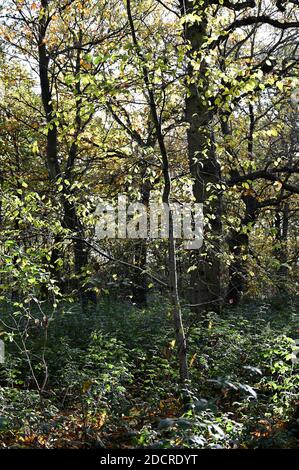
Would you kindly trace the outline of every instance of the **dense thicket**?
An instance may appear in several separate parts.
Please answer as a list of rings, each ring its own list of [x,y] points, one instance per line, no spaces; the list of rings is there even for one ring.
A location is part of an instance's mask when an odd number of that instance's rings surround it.
[[[0,367],[0,446],[31,445],[51,447],[103,445],[225,447],[273,445],[296,446],[296,438],[291,429],[298,399],[298,370],[295,353],[298,325],[296,310],[298,278],[298,171],[299,139],[298,82],[299,10],[298,1],[112,0],[5,0],[0,10],[0,331],[6,347],[5,362]],[[148,208],[159,201],[169,206],[169,238],[100,238],[96,228],[99,221],[98,207],[104,200],[117,207],[119,194]],[[203,243],[200,248],[186,249],[185,241],[176,238],[174,202],[203,204]],[[61,433],[66,421],[70,433]]]

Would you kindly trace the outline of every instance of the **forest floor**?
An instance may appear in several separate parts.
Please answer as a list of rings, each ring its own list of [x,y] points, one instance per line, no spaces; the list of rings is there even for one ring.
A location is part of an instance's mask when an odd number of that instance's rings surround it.
[[[8,359],[1,370],[0,387],[0,448],[181,448],[299,448],[299,372],[293,339],[299,336],[299,321],[293,302],[252,302],[218,316],[212,313],[202,322],[195,322],[192,313],[185,311],[184,316],[188,336],[190,377],[187,402],[186,391],[179,390],[175,348],[168,306],[159,299],[149,308],[142,310],[128,304],[106,301],[100,304],[97,309],[82,314],[78,306],[66,307],[52,323],[44,355],[49,375],[44,393],[40,394],[34,385],[27,363],[12,346],[8,352]],[[41,344],[39,331],[32,329],[28,349],[32,355],[32,367],[39,384],[44,379],[41,360]]]

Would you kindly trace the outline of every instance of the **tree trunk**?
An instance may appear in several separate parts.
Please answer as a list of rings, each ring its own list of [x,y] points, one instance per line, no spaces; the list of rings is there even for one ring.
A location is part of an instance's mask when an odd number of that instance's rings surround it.
[[[209,108],[208,100],[206,94],[209,84],[206,74],[207,68],[202,51],[202,47],[206,39],[207,31],[207,21],[205,15],[206,6],[196,8],[196,14],[201,15],[201,19],[192,23],[185,23],[185,37],[191,46],[188,52],[188,77],[185,118],[189,126],[187,132],[189,162],[190,172],[194,182],[193,187],[193,193],[196,203],[202,203],[206,224],[204,234],[204,243],[201,249],[192,254],[193,262],[198,266],[198,270],[192,271],[191,280],[192,302],[194,310],[200,313],[209,310],[220,312],[221,307],[221,268],[219,254],[219,247],[222,228],[221,219],[222,206],[221,199],[221,193],[218,185],[220,181],[220,167],[216,157],[212,128],[213,113]],[[194,2],[181,2],[181,12],[183,16],[194,11]],[[195,72],[192,60],[200,61],[200,70]]]
[[[289,222],[289,204],[285,203],[282,208],[278,206],[275,217],[276,235],[276,245],[274,249],[274,255],[280,263],[278,270],[279,281],[278,283],[280,288],[285,288],[285,279],[288,273],[288,269],[286,265],[288,258],[288,252],[287,245]]]
[[[229,280],[226,297],[226,301],[229,305],[234,306],[238,305],[246,288],[247,282],[247,260],[249,253],[249,231],[253,226],[256,221],[258,214],[258,204],[256,196],[252,190],[246,190],[251,194],[244,194],[242,198],[245,205],[245,214],[240,223],[238,230],[232,230],[231,234],[228,241],[229,251],[232,256],[232,260],[229,269]]]
[[[49,0],[41,0],[41,12],[39,20],[39,40],[38,45],[39,67],[39,75],[42,101],[47,124],[46,161],[50,180],[55,184],[59,177],[63,176],[61,170],[58,155],[58,128],[55,119],[55,113],[51,86],[49,76],[49,63],[50,59],[46,47],[46,35],[48,26]],[[62,224],[65,228],[69,229],[77,238],[74,242],[74,258],[75,274],[78,276],[75,282],[75,287],[82,302],[84,304],[84,290],[80,285],[79,277],[88,260],[88,255],[84,242],[81,240],[84,236],[82,227],[78,219],[75,206],[67,197],[71,195],[67,186],[63,184],[64,188],[61,197],[64,213]],[[77,153],[77,143],[74,141],[71,146],[66,168],[66,177],[71,180],[71,173]],[[55,267],[55,263],[59,257],[59,251],[54,247],[52,251],[51,265],[54,266],[53,273],[58,280],[59,276]],[[79,133],[80,123],[80,112],[77,111],[76,118],[77,130]],[[80,56],[77,61],[80,65]]]
[[[147,305],[147,287],[148,279],[145,273],[141,275],[141,271],[135,270],[133,274],[132,297],[132,302],[138,306],[143,307]],[[138,266],[141,270],[145,272],[147,265],[147,243],[146,239],[142,239],[134,242],[134,265]],[[141,202],[144,206],[149,207],[151,184],[146,178],[146,167],[143,174],[143,180],[141,190]]]
[[[174,236],[174,230],[173,215],[170,206],[171,181],[169,167],[169,160],[162,130],[162,116],[159,117],[155,98],[154,89],[150,81],[148,69],[137,39],[134,23],[131,10],[131,1],[127,0],[127,11],[134,47],[142,65],[142,70],[144,83],[148,98],[148,103],[150,108],[152,121],[157,135],[157,139],[162,160],[162,166],[164,182],[164,187],[162,199],[164,204],[169,207],[169,236],[168,251],[169,273],[169,281],[170,299],[172,307],[172,316],[174,324],[175,337],[176,341],[179,366],[179,372],[181,384],[185,387],[188,376],[187,349],[186,338],[182,318],[182,314],[179,297],[177,277],[176,258],[176,252]]]
[[[228,247],[232,260],[229,267],[229,280],[226,292],[225,302],[230,306],[234,306],[238,305],[246,288],[247,280],[247,260],[249,253],[249,233],[256,221],[258,214],[258,203],[256,195],[252,188],[242,190],[241,197],[245,205],[245,213],[239,224],[239,227],[232,229],[228,238]],[[249,126],[248,151],[248,156],[249,160],[253,160],[253,137],[255,121],[254,116],[254,110],[250,103],[249,108],[250,123]],[[220,113],[220,119],[221,127],[224,138],[231,137],[232,133],[229,123],[229,112]],[[228,141],[226,143],[226,150],[231,158],[231,162],[238,161],[238,157]],[[231,178],[238,177],[240,172],[232,162],[232,166],[230,173]]]

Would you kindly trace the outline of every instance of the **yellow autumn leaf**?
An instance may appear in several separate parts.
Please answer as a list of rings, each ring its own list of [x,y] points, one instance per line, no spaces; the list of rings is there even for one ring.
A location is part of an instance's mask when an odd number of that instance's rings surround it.
[[[93,382],[90,380],[89,380],[85,382],[84,381],[82,389],[83,393],[87,393],[89,390]]]
[[[197,356],[197,353],[195,353],[192,357],[190,361],[189,365],[190,369],[193,365]]]

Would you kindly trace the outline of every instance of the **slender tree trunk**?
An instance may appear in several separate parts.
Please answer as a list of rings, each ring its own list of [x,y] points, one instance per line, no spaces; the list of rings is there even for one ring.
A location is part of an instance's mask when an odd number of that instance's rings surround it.
[[[132,294],[132,302],[138,306],[142,307],[147,305],[147,287],[148,279],[145,274],[141,275],[136,269],[133,274],[132,283],[133,281]],[[140,239],[134,243],[134,265],[138,266],[144,273],[146,271],[147,263],[147,243],[146,239]],[[146,167],[143,173],[143,178],[141,190],[141,202],[145,207],[149,207],[151,184],[146,178]]]
[[[279,280],[278,283],[280,288],[285,288],[285,279],[288,273],[288,269],[286,265],[288,258],[288,252],[287,245],[289,222],[289,204],[285,203],[282,207],[278,206],[275,217],[276,237],[276,243],[273,252],[274,256],[276,257],[280,264],[278,271]]]
[[[241,196],[245,206],[245,213],[240,222],[238,227],[231,230],[228,239],[228,247],[232,260],[229,267],[229,280],[226,292],[225,302],[231,306],[237,306],[241,300],[242,296],[246,289],[247,281],[247,260],[249,253],[249,234],[258,217],[258,202],[254,189],[250,188],[243,191]],[[253,160],[253,137],[255,122],[253,106],[250,103],[249,108],[250,123],[249,123],[248,154],[249,160]],[[232,132],[228,122],[229,114],[223,112],[220,116],[221,127],[224,138],[231,137]],[[231,158],[231,162],[238,161],[238,157],[228,141],[226,143],[226,149]],[[231,178],[239,176],[239,172],[233,164],[230,173]]]
[[[247,281],[247,260],[249,253],[249,232],[253,227],[257,219],[258,213],[258,206],[257,199],[254,193],[250,194],[242,197],[245,204],[245,214],[241,221],[237,230],[233,229],[228,240],[229,251],[232,256],[232,260],[229,269],[229,281],[226,296],[226,303],[232,306],[238,305],[246,289]]]
[[[127,0],[127,11],[134,47],[142,65],[143,79],[147,94],[152,119],[155,129],[163,166],[164,188],[162,200],[169,208],[169,235],[168,254],[169,276],[169,281],[170,299],[172,307],[172,314],[176,341],[179,366],[180,381],[184,387],[188,378],[187,349],[186,338],[182,318],[182,314],[179,297],[177,277],[176,258],[176,252],[174,236],[174,229],[173,214],[170,205],[171,181],[169,167],[169,160],[162,130],[162,119],[158,116],[158,112],[153,87],[150,81],[148,69],[137,39],[134,23],[131,10],[131,1]]]
[[[185,385],[188,375],[187,350],[187,346],[185,333],[183,323],[178,288],[177,270],[176,259],[176,252],[173,225],[173,214],[171,210],[169,212],[169,284],[172,307],[173,311],[172,311],[174,326],[178,354],[180,377],[182,384]],[[166,202],[166,196],[163,201]]]
[[[147,305],[147,276],[144,274],[141,275],[141,272],[137,273],[137,271],[133,273],[132,280],[132,302],[139,307],[143,307]],[[134,242],[134,257],[133,264],[139,267],[143,272],[146,270],[147,262],[147,245],[146,240],[142,239]]]

